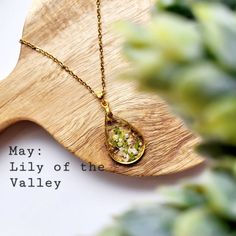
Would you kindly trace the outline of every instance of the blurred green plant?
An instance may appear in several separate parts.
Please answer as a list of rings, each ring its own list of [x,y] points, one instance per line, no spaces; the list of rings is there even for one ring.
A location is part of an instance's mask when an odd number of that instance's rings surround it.
[[[209,168],[195,180],[187,181],[179,186],[162,188],[159,192],[164,196],[165,202],[136,208],[116,218],[114,224],[102,232],[99,236],[214,236],[236,236],[236,0],[159,0],[155,5],[150,23],[145,26],[123,23],[119,23],[118,28],[124,35],[126,39],[124,50],[126,56],[133,65],[132,77],[140,82],[140,88],[156,92],[169,102],[177,113],[182,117],[190,128],[202,136],[203,141],[198,148],[198,151],[210,159]]]

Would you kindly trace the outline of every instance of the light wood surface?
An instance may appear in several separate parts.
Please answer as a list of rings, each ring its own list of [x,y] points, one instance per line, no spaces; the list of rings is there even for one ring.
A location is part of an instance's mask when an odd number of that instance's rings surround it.
[[[30,120],[41,126],[61,144],[70,151],[83,160],[98,165],[103,164],[107,171],[128,175],[147,176],[155,176],[179,172],[197,165],[203,160],[194,153],[193,148],[198,142],[197,138],[185,128],[181,121],[172,115],[167,105],[157,96],[138,91],[135,82],[120,81],[117,76],[128,67],[120,52],[121,39],[112,29],[112,23],[122,19],[130,20],[134,22],[140,22],[148,20],[151,0],[102,0],[102,9],[104,21],[104,37],[108,90],[108,98],[114,114],[128,121],[141,131],[147,143],[147,149],[145,155],[141,161],[132,167],[123,166],[114,163],[107,154],[105,146],[104,113],[97,102],[88,91],[51,61],[28,48],[22,46],[18,63],[13,72],[4,80],[0,84],[0,131],[10,125],[22,120]],[[74,71],[99,92],[100,88],[99,55],[98,57],[95,0],[34,0],[26,20],[23,34],[23,38],[50,52],[70,66]]]

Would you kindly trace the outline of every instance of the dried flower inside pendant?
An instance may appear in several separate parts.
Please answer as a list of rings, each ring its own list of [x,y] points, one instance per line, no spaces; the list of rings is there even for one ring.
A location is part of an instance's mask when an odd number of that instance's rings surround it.
[[[137,162],[143,155],[145,150],[145,146],[143,138],[141,134],[134,127],[124,120],[117,117],[111,116],[113,117],[106,117],[106,127],[107,145],[110,156],[117,162],[121,164],[131,164]]]

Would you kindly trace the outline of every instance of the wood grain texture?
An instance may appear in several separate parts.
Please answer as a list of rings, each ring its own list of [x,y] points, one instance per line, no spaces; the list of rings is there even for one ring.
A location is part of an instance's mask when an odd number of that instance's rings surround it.
[[[104,39],[108,89],[108,98],[114,114],[119,116],[131,123],[142,132],[147,144],[147,149],[145,155],[141,161],[132,167],[123,166],[115,163],[108,157],[104,144],[105,140],[104,125],[104,113],[100,106],[88,91],[51,61],[23,45],[18,63],[13,72],[4,80],[0,84],[0,131],[19,120],[29,120],[38,124],[46,130],[61,144],[70,151],[83,160],[98,165],[103,164],[107,171],[128,175],[145,176],[155,176],[178,172],[192,167],[201,163],[202,159],[193,152],[193,148],[199,140],[184,127],[183,123],[170,112],[166,104],[157,96],[138,92],[134,82],[124,82],[116,78],[128,65],[122,58],[120,51],[121,40],[111,27],[112,23],[121,19],[126,19],[135,22],[142,22],[148,19],[151,1],[147,0],[102,0],[102,10],[104,21]],[[34,0],[33,4],[25,23],[23,38],[50,52],[64,62],[97,91],[100,91],[99,55],[98,55],[95,0]]]

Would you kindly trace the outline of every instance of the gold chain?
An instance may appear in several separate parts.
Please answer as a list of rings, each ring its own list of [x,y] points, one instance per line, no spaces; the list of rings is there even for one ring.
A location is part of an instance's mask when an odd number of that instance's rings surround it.
[[[104,54],[103,47],[103,37],[102,26],[101,5],[101,0],[96,0],[97,12],[97,20],[98,26],[97,24],[98,30],[98,42],[100,57],[100,68],[101,72],[102,90],[101,94],[97,94],[89,85],[73,72],[68,66],[48,52],[38,47],[23,39],[20,40],[20,43],[34,50],[39,53],[48,58],[57,64],[65,71],[75,79],[82,85],[93,95],[98,99],[103,101],[104,103],[104,97],[106,93],[105,68]]]

